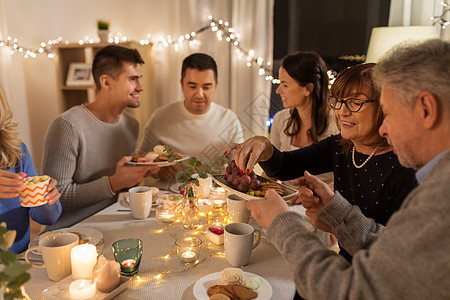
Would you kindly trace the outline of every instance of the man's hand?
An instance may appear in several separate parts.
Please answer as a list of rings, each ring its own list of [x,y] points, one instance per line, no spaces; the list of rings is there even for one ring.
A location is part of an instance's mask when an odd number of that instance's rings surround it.
[[[180,172],[180,169],[174,166],[166,166],[168,167],[164,167],[160,168],[159,174],[159,178],[165,180],[165,179],[169,179],[173,177],[179,172]]]
[[[146,174],[152,170],[156,171],[157,167],[155,166],[126,166],[127,162],[131,161],[132,157],[130,156],[125,156],[117,163],[115,173],[109,177],[110,186],[114,193],[122,189],[131,187],[139,184],[142,179]]]
[[[312,213],[308,210],[307,209],[305,213],[310,219],[310,221],[313,226],[325,232],[333,233],[331,226],[330,226],[325,222],[319,218],[317,217],[316,213]]]
[[[272,189],[269,189],[265,195],[265,199],[261,200],[249,200],[247,203],[247,207],[251,212],[252,215],[259,225],[266,229],[269,226],[275,217],[281,213],[289,210],[287,203],[281,198],[281,196]]]
[[[19,196],[19,192],[20,192],[22,188],[23,180],[26,176],[26,174],[18,174],[11,172],[3,170],[0,170],[0,198],[14,198]]]
[[[55,203],[61,196],[61,195],[56,187],[57,182],[55,179],[51,178],[48,186],[48,193],[45,197],[45,198],[48,202],[49,205],[51,205]]]
[[[326,223],[317,217],[317,215],[324,207],[330,203],[334,196],[334,194],[329,185],[312,175],[305,171],[304,173],[305,177],[303,177],[296,179],[294,184],[299,185],[299,191],[298,196],[299,200],[306,209],[306,214],[311,220],[311,224],[316,227],[326,232],[332,232],[332,228]]]

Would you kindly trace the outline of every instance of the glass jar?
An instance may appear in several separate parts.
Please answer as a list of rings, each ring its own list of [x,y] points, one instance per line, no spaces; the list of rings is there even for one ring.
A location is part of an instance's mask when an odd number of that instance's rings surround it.
[[[183,204],[182,216],[181,218],[182,224],[184,229],[190,230],[194,230],[198,228],[199,224],[199,209],[198,198],[195,192],[194,184],[188,184],[185,189]]]

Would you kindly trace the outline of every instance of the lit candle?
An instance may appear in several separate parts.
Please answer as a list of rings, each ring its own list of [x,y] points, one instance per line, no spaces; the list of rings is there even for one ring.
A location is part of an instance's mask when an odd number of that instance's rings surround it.
[[[196,253],[195,253],[191,251],[187,251],[181,254],[182,257],[184,262],[188,263],[192,262],[196,260]]]
[[[162,224],[167,224],[172,223],[175,221],[176,217],[176,213],[175,208],[164,205],[160,205],[162,206],[157,207],[156,212],[156,217],[158,222]]]
[[[162,221],[167,223],[172,222],[173,222],[173,221],[175,217],[175,215],[173,214],[165,213],[161,213],[159,216],[161,220]]]
[[[122,260],[121,267],[122,272],[129,273],[133,272],[135,268],[136,260],[132,259],[128,259],[123,261]]]
[[[92,278],[93,269],[97,261],[97,255],[96,246],[89,244],[82,244],[76,246],[71,249],[71,256],[72,278],[73,280],[80,279],[88,279]]]
[[[129,267],[133,266],[136,262],[136,261],[132,259],[128,259],[124,261],[123,260],[122,265],[125,267]]]
[[[96,286],[95,282],[91,282],[90,280],[80,279],[73,281],[69,286],[69,294],[72,300],[73,299],[88,299],[94,296],[96,292]]]

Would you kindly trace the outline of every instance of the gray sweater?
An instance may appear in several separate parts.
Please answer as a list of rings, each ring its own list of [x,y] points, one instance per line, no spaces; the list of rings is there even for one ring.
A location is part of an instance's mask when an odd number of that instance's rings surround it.
[[[419,186],[408,195],[399,211],[392,216],[384,228],[362,215],[358,208],[352,207],[338,194],[319,216],[334,227],[341,243],[354,254],[352,264],[348,263],[344,258],[326,249],[316,237],[305,229],[301,216],[292,212],[281,213],[271,224],[268,229],[268,238],[278,249],[285,259],[293,274],[297,289],[300,295],[307,299],[450,299],[450,254],[450,151],[446,152],[434,166]]]
[[[100,121],[83,105],[72,108],[61,115],[51,123],[46,133],[43,163],[43,173],[49,175],[58,181],[57,187],[61,194],[62,216],[52,228],[66,227],[74,224],[104,208],[115,201],[115,194],[110,187],[108,176],[114,174],[117,162],[125,155],[132,155],[137,143],[139,128],[138,121],[124,112],[117,123],[111,124]]]

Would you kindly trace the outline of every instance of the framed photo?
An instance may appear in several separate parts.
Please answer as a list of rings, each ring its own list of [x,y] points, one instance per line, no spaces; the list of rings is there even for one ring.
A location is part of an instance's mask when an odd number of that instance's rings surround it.
[[[94,83],[92,76],[91,70],[91,66],[87,64],[83,63],[71,63],[69,68],[68,75],[67,73],[66,85],[70,86],[85,85],[93,85]]]

